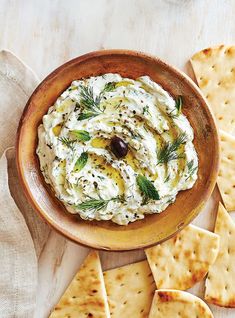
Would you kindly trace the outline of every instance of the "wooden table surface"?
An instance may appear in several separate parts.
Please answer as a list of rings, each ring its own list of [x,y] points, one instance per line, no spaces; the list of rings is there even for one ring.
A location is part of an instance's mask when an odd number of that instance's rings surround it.
[[[235,44],[235,0],[86,0],[0,0],[0,49],[9,49],[18,56],[35,71],[41,79],[62,63],[74,57],[93,50],[108,48],[119,48],[141,50],[157,56],[191,74],[188,59],[198,50],[218,44]],[[35,318],[42,318],[47,317],[48,313],[77,269],[87,250],[67,241],[52,230],[39,262],[39,281],[37,307]],[[109,268],[143,258],[145,254],[141,252],[115,253],[102,253],[103,268]],[[218,195],[216,191],[205,210],[194,223],[212,230],[215,212],[214,203]],[[227,309],[211,306],[215,318],[230,318],[235,317],[235,309]],[[196,294],[202,297],[204,287],[201,282],[191,290]]]

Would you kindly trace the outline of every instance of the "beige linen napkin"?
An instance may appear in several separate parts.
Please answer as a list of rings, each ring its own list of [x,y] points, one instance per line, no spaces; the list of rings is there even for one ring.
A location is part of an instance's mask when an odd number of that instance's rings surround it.
[[[50,230],[48,226],[40,219],[27,202],[20,186],[15,165],[15,153],[14,148],[16,131],[21,114],[26,102],[39,81],[35,74],[11,53],[6,51],[0,51],[0,94],[1,98],[0,131],[0,210],[0,318],[32,318],[34,312],[36,300],[36,293],[38,270],[37,260],[47,239]]]

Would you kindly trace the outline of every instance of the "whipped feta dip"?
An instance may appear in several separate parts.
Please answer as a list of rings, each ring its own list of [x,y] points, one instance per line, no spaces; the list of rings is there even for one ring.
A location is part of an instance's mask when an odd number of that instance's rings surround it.
[[[124,225],[144,218],[146,214],[160,213],[166,209],[168,205],[175,201],[178,192],[184,190],[192,188],[197,179],[198,165],[198,158],[193,142],[194,136],[192,127],[182,111],[184,99],[181,95],[173,99],[169,93],[147,76],[141,76],[135,80],[123,77],[118,74],[105,74],[100,76],[74,81],[69,86],[49,109],[47,114],[43,116],[42,123],[38,129],[38,144],[36,152],[39,158],[40,168],[46,182],[51,185],[58,199],[62,201],[69,213],[78,214],[83,220],[110,220],[120,225]]]

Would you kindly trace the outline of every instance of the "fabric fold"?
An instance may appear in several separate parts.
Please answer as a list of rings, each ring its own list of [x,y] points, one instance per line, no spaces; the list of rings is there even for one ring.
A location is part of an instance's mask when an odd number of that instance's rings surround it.
[[[38,269],[37,264],[37,259],[32,238],[27,226],[22,215],[11,196],[8,186],[8,175],[7,150],[0,160],[0,205],[1,209],[0,216],[0,254],[1,264],[0,287],[0,309],[1,317],[14,317],[21,318],[31,317],[35,307],[36,300],[37,274]]]
[[[35,74],[14,55],[8,51],[0,51],[0,91],[1,97],[0,138],[0,250],[0,316],[6,318],[33,318],[36,303],[36,299],[38,275],[38,259],[50,232],[50,228],[41,219],[28,203],[23,192],[18,176],[15,161],[15,140],[18,124],[24,107],[28,99],[39,82],[39,80]],[[5,151],[8,147],[12,148]]]

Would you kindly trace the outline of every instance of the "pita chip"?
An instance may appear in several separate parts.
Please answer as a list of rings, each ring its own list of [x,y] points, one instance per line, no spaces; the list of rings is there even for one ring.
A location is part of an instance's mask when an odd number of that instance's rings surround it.
[[[235,138],[229,134],[221,130],[220,131],[220,135],[221,159],[217,183],[225,206],[228,212],[229,211],[235,210]]]
[[[63,318],[67,317],[72,318],[110,318],[109,310],[101,266],[98,252],[94,251],[91,251],[85,260],[83,264],[78,272],[67,289],[52,313],[51,312],[50,318]]]
[[[198,85],[202,91],[213,111],[217,120],[219,128],[229,132],[235,132],[235,46],[229,46],[221,45],[219,46],[205,49],[195,54],[190,61],[192,65]]]
[[[157,288],[185,290],[192,287],[196,283],[204,278],[210,267],[215,261],[218,254],[219,246],[219,236],[213,233],[195,226],[189,225],[172,238],[162,243],[147,249],[145,251],[148,261],[154,277]]]
[[[219,306],[228,307],[235,307],[235,224],[227,212],[222,204],[220,203],[218,208],[218,212],[215,227],[215,231],[220,237],[220,247],[218,256],[214,264],[210,268],[206,282],[205,299],[207,302],[212,303]]]
[[[155,293],[150,311],[149,318],[161,318],[174,317],[183,318],[187,317],[194,318],[213,318],[212,312],[209,308],[206,303],[199,298],[189,293],[182,291],[166,289],[158,290]]]
[[[114,269],[104,272],[104,276],[108,299],[111,317],[114,318],[126,317],[141,318],[147,318],[150,308],[155,288],[156,288],[152,274],[147,261],[144,261],[128,265]]]

